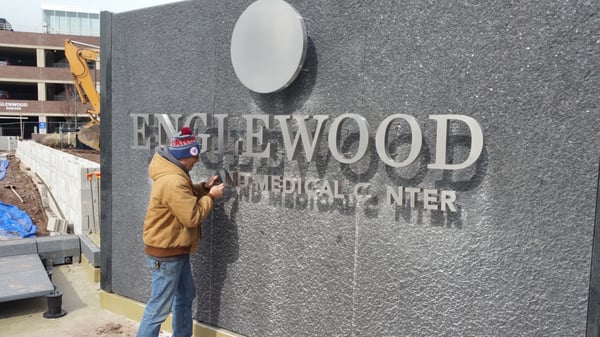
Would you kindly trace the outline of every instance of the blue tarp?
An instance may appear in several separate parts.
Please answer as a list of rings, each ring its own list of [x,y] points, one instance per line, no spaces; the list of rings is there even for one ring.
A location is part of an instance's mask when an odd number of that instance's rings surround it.
[[[5,177],[6,173],[6,170],[9,164],[9,160],[0,160],[0,180],[1,180]]]
[[[37,227],[32,221],[28,214],[20,209],[18,207],[0,202],[0,237],[9,238],[14,238],[19,237],[21,238],[34,237],[37,231]]]

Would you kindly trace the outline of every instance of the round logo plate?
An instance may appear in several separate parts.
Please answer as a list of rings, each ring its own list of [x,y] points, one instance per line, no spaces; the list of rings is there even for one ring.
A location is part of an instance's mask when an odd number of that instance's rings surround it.
[[[305,59],[307,46],[307,35],[303,20],[299,13],[289,4],[282,0],[258,0],[250,5],[239,18],[233,30],[231,41],[231,60],[235,73],[244,86],[253,91],[260,93],[271,93],[279,91],[285,88],[295,80]]]

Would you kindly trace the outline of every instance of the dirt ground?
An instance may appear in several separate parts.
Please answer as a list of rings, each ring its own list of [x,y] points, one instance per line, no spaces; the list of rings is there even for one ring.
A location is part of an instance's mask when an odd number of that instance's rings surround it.
[[[0,182],[0,201],[6,204],[14,205],[28,214],[34,224],[38,227],[37,236],[46,236],[50,233],[46,230],[48,221],[39,191],[32,177],[32,173],[22,166],[19,159],[15,155],[14,150],[8,153],[9,164],[7,168],[6,176]],[[64,149],[63,151],[95,162],[100,164],[100,152],[93,150]]]

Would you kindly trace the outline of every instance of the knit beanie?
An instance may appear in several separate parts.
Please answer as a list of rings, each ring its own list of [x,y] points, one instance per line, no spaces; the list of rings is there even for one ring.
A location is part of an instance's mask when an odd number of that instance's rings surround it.
[[[172,156],[177,159],[181,159],[191,157],[197,157],[200,152],[200,146],[195,137],[192,133],[190,128],[186,126],[171,139],[168,149]]]

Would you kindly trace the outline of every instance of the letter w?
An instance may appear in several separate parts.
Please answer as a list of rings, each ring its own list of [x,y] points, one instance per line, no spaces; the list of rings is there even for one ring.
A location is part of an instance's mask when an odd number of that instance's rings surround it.
[[[323,131],[322,127],[325,121],[327,121],[329,117],[328,115],[316,115],[312,117],[305,115],[291,115],[287,116],[274,116],[275,119],[279,121],[281,129],[288,160],[295,160],[297,157],[299,149],[298,145],[301,139],[307,161],[311,163],[315,154],[315,150],[317,145],[320,141]],[[298,129],[294,137],[293,144],[291,138],[287,120],[291,119],[295,119]],[[309,133],[305,121],[310,118],[314,119],[318,122],[315,128],[314,137]]]

